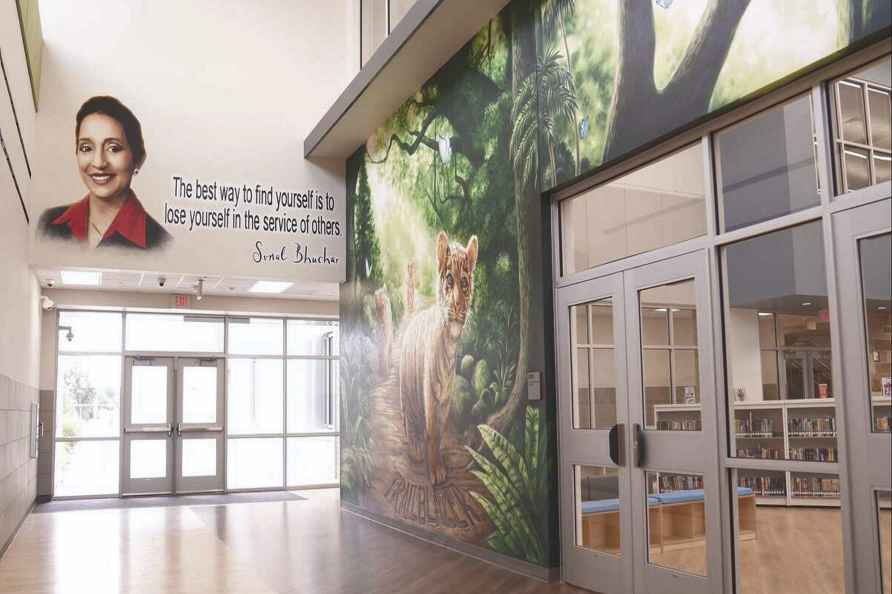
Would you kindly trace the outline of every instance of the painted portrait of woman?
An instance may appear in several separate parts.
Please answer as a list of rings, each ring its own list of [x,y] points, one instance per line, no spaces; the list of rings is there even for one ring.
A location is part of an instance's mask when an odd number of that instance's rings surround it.
[[[160,247],[171,240],[170,234],[146,212],[130,185],[146,160],[146,151],[140,123],[132,111],[115,98],[108,96],[97,96],[89,99],[82,105],[76,115],[75,138],[75,151],[80,177],[87,191],[86,195],[76,202],[48,209],[42,214],[38,225],[39,231],[44,237],[74,241],[91,248],[113,246],[146,250]]]

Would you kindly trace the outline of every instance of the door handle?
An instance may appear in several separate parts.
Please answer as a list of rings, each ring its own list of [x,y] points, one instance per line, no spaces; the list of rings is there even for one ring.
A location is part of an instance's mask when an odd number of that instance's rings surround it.
[[[633,466],[637,467],[642,466],[646,451],[643,432],[639,423],[633,424],[632,449]]]
[[[169,437],[172,432],[172,428],[170,424],[166,425],[167,426],[153,427],[138,428],[130,427],[124,427],[124,433],[167,433]]]
[[[625,466],[624,445],[624,424],[615,424],[609,431],[608,435],[609,449],[609,456],[612,462],[618,466]]]
[[[188,433],[193,432],[197,433],[202,432],[223,432],[223,426],[199,427],[182,427],[182,425],[178,425],[178,433]]]

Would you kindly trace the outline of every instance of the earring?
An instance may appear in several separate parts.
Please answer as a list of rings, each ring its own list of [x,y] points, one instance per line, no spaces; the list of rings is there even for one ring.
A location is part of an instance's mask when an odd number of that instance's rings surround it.
[[[139,168],[135,168],[133,174],[135,175],[139,173]]]

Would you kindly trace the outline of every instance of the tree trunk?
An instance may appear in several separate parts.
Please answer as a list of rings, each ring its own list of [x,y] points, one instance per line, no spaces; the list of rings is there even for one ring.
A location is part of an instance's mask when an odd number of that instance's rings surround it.
[[[503,435],[522,410],[525,398],[528,350],[529,299],[528,246],[528,225],[527,221],[529,208],[537,199],[537,193],[532,180],[526,184],[515,168],[513,175],[516,216],[517,264],[519,303],[518,311],[519,319],[518,354],[513,385],[508,399],[502,407],[487,418],[485,423]],[[512,91],[514,97],[519,95],[523,82],[530,76],[535,74],[536,56],[533,3],[526,0],[516,0],[510,5],[511,55]],[[479,443],[479,435],[475,435],[474,443]]]

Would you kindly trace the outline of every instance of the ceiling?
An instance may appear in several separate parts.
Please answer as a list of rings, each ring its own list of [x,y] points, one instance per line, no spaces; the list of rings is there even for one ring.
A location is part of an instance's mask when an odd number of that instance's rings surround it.
[[[196,294],[199,280],[204,279],[203,294],[210,295],[261,298],[296,299],[335,301],[339,299],[339,284],[333,283],[298,281],[281,293],[258,293],[248,291],[258,280],[269,280],[255,278],[230,276],[169,273],[153,271],[135,271],[101,270],[101,280],[99,286],[67,285],[62,281],[61,269],[38,269],[34,272],[43,288],[179,294]]]

